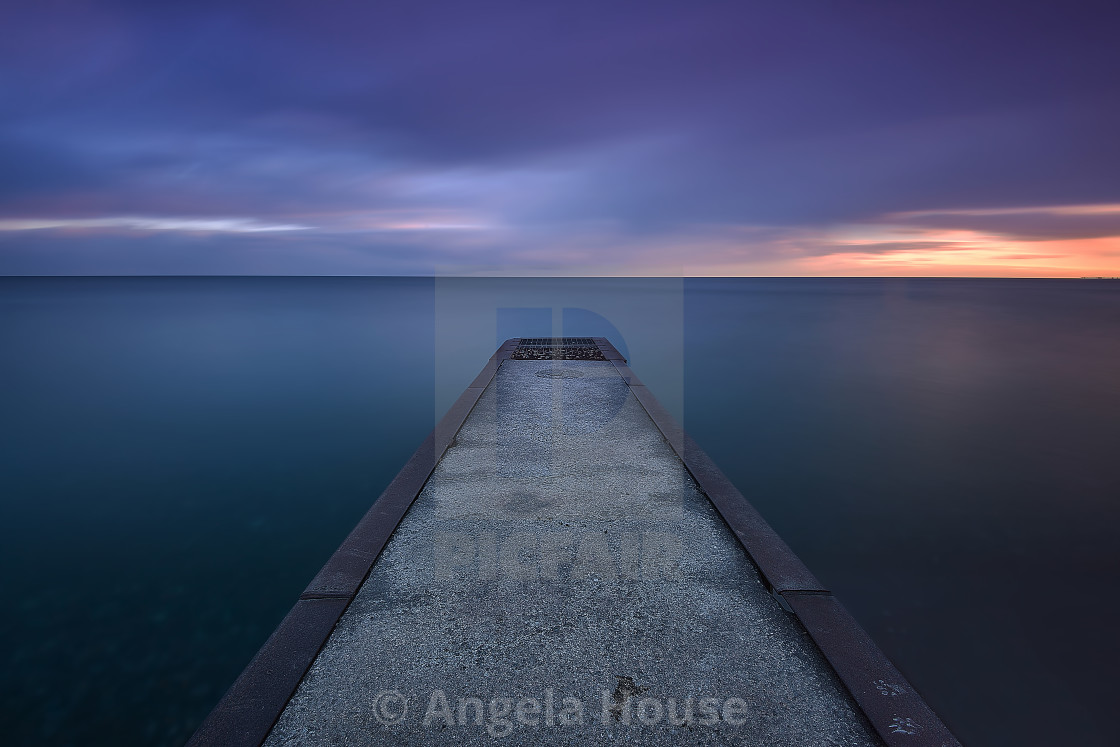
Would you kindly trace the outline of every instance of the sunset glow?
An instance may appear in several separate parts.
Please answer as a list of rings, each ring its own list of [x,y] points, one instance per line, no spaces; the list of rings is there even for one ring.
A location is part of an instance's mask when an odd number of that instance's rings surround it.
[[[940,235],[915,242],[911,248],[875,252],[876,242],[853,246],[853,250],[804,259],[801,264],[809,274],[848,276],[858,275],[1047,277],[1120,276],[1120,236],[1086,239],[1031,242],[1018,242],[987,235],[953,232],[950,237]],[[857,251],[855,246],[864,247],[872,251]]]
[[[890,9],[825,4],[807,11],[780,4],[624,7],[508,3],[473,14],[450,2],[427,7],[344,3],[331,11],[283,0],[263,6],[202,2],[175,7],[60,1],[56,4],[9,4],[0,15],[14,42],[0,54],[5,89],[0,115],[0,274],[791,275],[1117,276],[1120,270],[1120,100],[1114,95],[1120,54],[1106,18],[1018,9],[1015,24],[998,8],[910,4]]]

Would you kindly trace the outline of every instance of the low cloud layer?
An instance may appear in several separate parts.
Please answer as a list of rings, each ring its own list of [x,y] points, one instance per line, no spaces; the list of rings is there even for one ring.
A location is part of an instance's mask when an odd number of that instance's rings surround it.
[[[414,274],[1120,274],[1120,104],[1114,92],[1120,53],[1111,36],[1115,12],[1107,5],[1006,9],[981,3],[878,6],[735,4],[346,3],[184,4],[50,2],[0,10],[11,40],[0,52],[0,272],[19,274],[117,273]]]

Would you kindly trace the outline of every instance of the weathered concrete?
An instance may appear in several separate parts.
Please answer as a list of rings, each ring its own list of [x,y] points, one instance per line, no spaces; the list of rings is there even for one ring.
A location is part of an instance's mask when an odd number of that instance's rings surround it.
[[[267,744],[482,744],[499,739],[515,744],[611,744],[879,745],[879,741],[801,625],[769,595],[736,539],[695,484],[613,365],[607,361],[504,361],[391,540],[268,737]],[[670,707],[681,721],[691,699],[693,722],[679,727],[667,723]],[[398,693],[409,701],[402,720],[390,724],[402,711]],[[475,722],[476,704],[469,697],[482,701],[481,723]]]

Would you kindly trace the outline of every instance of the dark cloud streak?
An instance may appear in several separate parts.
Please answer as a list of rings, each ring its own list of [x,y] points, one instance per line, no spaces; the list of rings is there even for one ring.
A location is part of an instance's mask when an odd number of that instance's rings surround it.
[[[871,220],[886,213],[951,208],[1120,202],[1120,100],[1114,93],[1120,53],[1113,36],[1118,14],[1109,4],[1037,5],[982,3],[490,3],[432,2],[244,3],[48,2],[5,7],[0,22],[15,32],[0,51],[0,218],[136,214],[268,217],[412,209],[455,210],[493,216],[529,237],[552,231],[553,244],[595,225],[633,236],[668,237],[697,225],[815,226]],[[1058,238],[1098,235],[1104,223],[1070,219],[1031,226],[1019,235]],[[385,244],[385,267],[396,267]]]

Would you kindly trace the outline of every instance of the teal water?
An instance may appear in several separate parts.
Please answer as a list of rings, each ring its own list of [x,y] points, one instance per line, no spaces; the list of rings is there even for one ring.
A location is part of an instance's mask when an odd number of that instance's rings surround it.
[[[524,280],[457,281],[453,290],[433,279],[331,278],[0,279],[0,570],[6,606],[0,621],[0,706],[7,744],[182,744],[246,664],[309,580],[427,433],[447,402],[506,335],[606,334],[630,352],[635,368],[803,559],[839,596],[967,745],[1114,744],[1110,713],[1120,694],[1116,683],[1120,520],[1120,283],[1090,281],[791,279],[689,280],[660,284],[637,280],[541,280],[526,298]],[[456,309],[460,292],[476,301],[494,295],[496,312]],[[474,319],[480,335],[459,334],[461,320]]]

